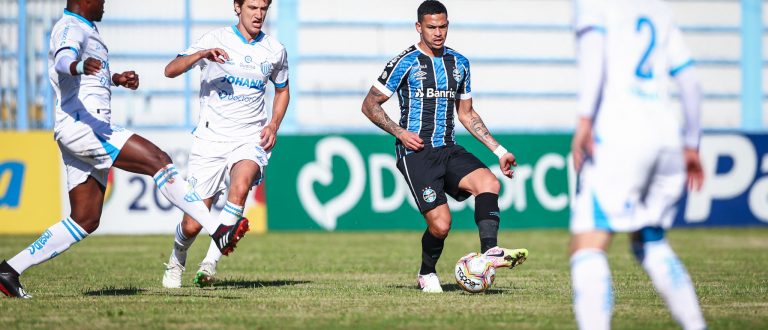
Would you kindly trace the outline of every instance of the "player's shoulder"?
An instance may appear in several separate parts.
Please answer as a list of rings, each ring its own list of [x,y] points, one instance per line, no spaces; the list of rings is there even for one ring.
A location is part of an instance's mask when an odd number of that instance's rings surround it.
[[[387,67],[390,68],[395,66],[399,63],[403,63],[405,61],[409,62],[416,57],[414,54],[418,54],[418,49],[416,45],[412,45],[407,48],[399,53],[394,57],[390,59],[387,63]]]
[[[454,49],[446,46],[445,49],[445,53],[454,57],[455,57],[457,62],[460,63],[465,64],[469,64],[469,59]]]
[[[276,53],[280,53],[286,51],[284,44],[280,42],[277,38],[269,34],[262,32],[263,34],[262,38],[259,42],[266,48],[270,50],[271,52]]]

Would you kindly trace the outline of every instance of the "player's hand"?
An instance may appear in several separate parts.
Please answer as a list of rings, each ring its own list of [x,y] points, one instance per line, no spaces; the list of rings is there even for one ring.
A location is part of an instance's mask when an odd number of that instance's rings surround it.
[[[581,169],[583,163],[587,158],[592,156],[593,149],[592,128],[591,119],[585,118],[581,118],[574,134],[572,142],[571,150],[574,162],[574,166],[577,172]]]
[[[688,189],[697,191],[701,190],[703,184],[704,178],[703,171],[697,149],[692,149],[686,148],[684,152],[684,158],[686,166],[687,176],[687,185]]]
[[[260,144],[262,148],[266,151],[270,151],[274,147],[276,143],[277,134],[277,130],[274,124],[267,124],[262,130],[260,136],[261,140]]]
[[[83,70],[85,75],[93,75],[99,72],[102,68],[102,61],[94,58],[90,58],[85,59],[83,65]]]
[[[226,51],[220,48],[213,48],[201,51],[200,51],[202,57],[210,61],[215,62],[222,64],[229,60],[230,58]]]
[[[400,140],[407,149],[415,151],[421,151],[424,147],[423,141],[418,134],[406,130],[402,130],[396,137]]]
[[[500,167],[503,174],[509,178],[513,178],[514,172],[512,168],[517,166],[516,157],[510,152],[505,153],[499,160]]]
[[[118,74],[114,74],[112,78],[115,85],[124,87],[132,90],[136,90],[139,86],[139,75],[132,71],[128,71]]]

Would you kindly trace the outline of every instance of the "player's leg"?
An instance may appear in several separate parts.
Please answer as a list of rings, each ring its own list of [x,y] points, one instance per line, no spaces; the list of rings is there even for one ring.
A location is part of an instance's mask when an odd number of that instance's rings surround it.
[[[497,178],[480,160],[460,146],[452,146],[451,157],[449,161],[446,176],[446,192],[457,200],[462,201],[471,195],[475,197],[475,208],[474,219],[478,228],[481,249],[481,253],[493,257],[495,267],[501,267],[512,268],[524,262],[529,254],[526,248],[506,249],[498,246],[498,233],[500,221],[500,211],[498,203],[498,197],[500,189],[500,184]]]
[[[444,247],[444,243],[450,229],[451,221],[450,211],[447,205],[447,198],[443,189],[444,185],[444,177],[448,156],[444,148],[428,148],[419,152],[410,154],[398,159],[397,166],[407,184],[417,206],[427,222],[427,228],[422,236],[422,260],[417,279],[419,287],[425,292],[443,292],[436,272],[435,267]]]
[[[574,311],[579,329],[610,329],[610,324],[613,305],[613,295],[611,274],[606,254],[606,250],[611,240],[611,235],[608,231],[596,230],[592,231],[574,234],[571,243],[571,256],[570,261],[573,293],[574,297]]]
[[[685,329],[704,329],[706,326],[692,281],[686,269],[665,238],[665,228],[669,228],[673,222],[676,211],[676,204],[680,197],[685,183],[685,171],[683,167],[683,159],[679,150],[661,152],[652,179],[641,207],[637,213],[638,219],[649,226],[632,234],[632,249],[637,259],[652,280],[654,286],[667,305],[676,321]]]
[[[125,143],[116,159],[114,166],[131,172],[149,175],[153,176],[160,192],[173,204],[201,224],[215,240],[218,247],[225,255],[234,250],[236,244],[248,230],[248,220],[243,218],[233,226],[223,226],[210,214],[208,209],[192,186],[179,175],[169,156],[149,141],[140,136],[133,134]]]
[[[223,209],[220,213],[218,219],[222,224],[233,224],[243,217],[244,207],[249,191],[259,179],[262,175],[261,166],[252,160],[240,160],[233,165],[230,174],[230,183],[227,196],[227,201]],[[201,263],[198,271],[193,282],[202,287],[211,285],[215,282],[216,266],[222,255],[213,242],[212,242],[204,259]]]
[[[0,262],[0,291],[10,297],[30,298],[21,285],[18,279],[19,275],[31,267],[51,259],[66,251],[72,245],[84,239],[91,233],[97,229],[102,210],[105,186],[100,183],[94,177],[88,176],[86,180],[69,191],[71,210],[70,216],[46,229],[43,234],[26,249],[7,261]]]
[[[184,214],[181,222],[177,224],[174,236],[174,246],[165,270],[162,282],[163,287],[168,288],[180,288],[182,285],[182,275],[185,270],[187,255],[188,250],[194,242],[197,236],[202,229],[202,226],[188,215]],[[215,200],[212,198],[206,198],[203,201],[209,209]]]

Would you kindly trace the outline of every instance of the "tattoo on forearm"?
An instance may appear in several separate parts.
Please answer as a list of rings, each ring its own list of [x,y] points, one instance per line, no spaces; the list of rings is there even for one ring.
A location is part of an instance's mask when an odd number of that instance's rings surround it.
[[[472,116],[470,123],[471,130],[470,131],[474,136],[482,141],[486,142],[492,146],[497,146],[498,144],[496,140],[492,137],[489,131],[482,120],[479,116]]]
[[[381,106],[381,105],[374,102],[367,101],[365,105],[365,113],[370,120],[376,125],[383,130],[397,137],[403,129],[396,123],[391,120]],[[374,89],[372,89],[371,94],[376,97],[382,96],[382,94]]]

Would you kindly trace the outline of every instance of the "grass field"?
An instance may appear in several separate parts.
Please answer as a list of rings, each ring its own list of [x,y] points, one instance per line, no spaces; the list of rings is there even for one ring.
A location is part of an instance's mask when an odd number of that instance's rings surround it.
[[[504,231],[499,240],[511,247],[528,247],[532,254],[525,264],[512,271],[500,270],[493,288],[487,294],[469,295],[459,290],[452,280],[452,264],[462,255],[477,248],[476,232],[453,232],[449,238],[438,269],[446,292],[442,294],[423,294],[415,288],[415,278],[420,256],[420,232],[348,233],[272,233],[262,236],[248,236],[233,255],[224,259],[219,269],[222,282],[211,290],[191,287],[192,276],[208,245],[208,240],[201,240],[191,249],[183,288],[175,290],[162,289],[160,282],[172,243],[171,236],[93,236],[56,259],[31,269],[22,276],[22,282],[34,296],[33,300],[0,299],[0,328],[25,328],[73,329],[96,328],[262,328],[351,328],[384,329],[398,328],[465,329],[474,328],[575,329],[572,311],[567,247],[568,237],[566,231]],[[768,329],[768,229],[675,230],[670,235],[670,240],[694,279],[704,312],[711,329]],[[621,234],[615,241],[609,256],[613,272],[615,296],[614,329],[673,329],[677,327],[647,278],[629,252],[627,238]],[[36,236],[0,236],[0,256],[7,258],[28,245]]]

